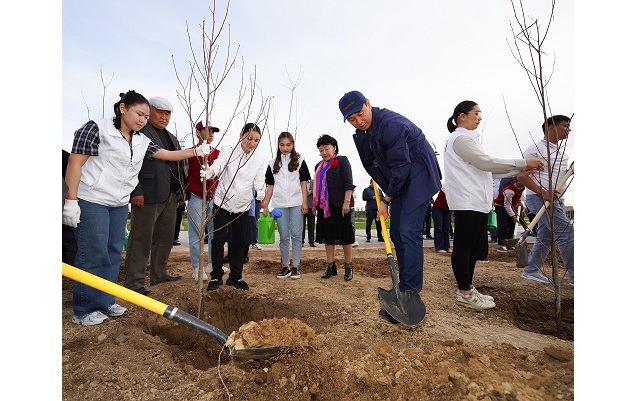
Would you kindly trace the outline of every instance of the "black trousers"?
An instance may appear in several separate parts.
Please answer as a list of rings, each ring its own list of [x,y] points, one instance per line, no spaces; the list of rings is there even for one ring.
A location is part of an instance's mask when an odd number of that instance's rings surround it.
[[[488,214],[480,212],[468,210],[453,210],[455,217],[455,232],[451,257],[452,268],[457,284],[459,290],[467,291],[471,289],[475,267],[477,260],[484,260],[488,252],[487,230]]]
[[[307,222],[307,227],[309,243],[311,246],[315,241],[315,218],[312,207],[310,207],[307,212],[304,216],[304,221],[302,235],[302,242],[305,242],[306,234],[306,224]]]
[[[497,217],[497,241],[498,245],[503,245],[504,239],[512,239],[514,235],[515,223],[513,219],[509,216],[507,210],[502,206],[495,206],[495,209]]]
[[[383,241],[382,229],[380,221],[376,220],[376,216],[379,210],[366,209],[366,236],[369,241],[371,238],[371,228],[373,220],[375,223],[377,234],[377,238],[379,241]]]
[[[232,213],[214,204],[212,213],[213,217],[214,235],[212,241],[212,266],[213,270],[210,276],[214,279],[222,280],[223,273],[224,244],[228,242],[228,256],[230,269],[229,278],[233,280],[238,280],[242,278],[244,253],[245,249],[245,238],[248,225],[249,212],[237,213]],[[232,231],[228,241],[228,229]]]

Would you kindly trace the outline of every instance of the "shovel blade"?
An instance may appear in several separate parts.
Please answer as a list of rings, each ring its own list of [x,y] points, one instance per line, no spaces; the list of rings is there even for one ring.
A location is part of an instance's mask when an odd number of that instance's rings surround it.
[[[399,298],[394,290],[386,290],[379,287],[378,290],[379,299],[382,307],[389,315],[404,325],[413,326],[422,322],[426,314],[426,309],[425,305],[421,299],[419,293],[414,289],[403,292],[399,292]]]
[[[283,347],[274,346],[274,347],[255,348],[233,349],[230,350],[229,354],[234,357],[245,360],[261,360],[270,358],[277,355],[283,351]]]
[[[515,246],[516,262],[517,267],[522,268],[528,265],[528,252],[526,240],[522,242],[520,242]]]

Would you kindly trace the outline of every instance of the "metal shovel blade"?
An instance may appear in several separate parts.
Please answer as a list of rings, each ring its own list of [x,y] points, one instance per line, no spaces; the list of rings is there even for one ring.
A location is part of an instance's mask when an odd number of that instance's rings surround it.
[[[390,316],[404,325],[413,326],[422,322],[426,314],[426,309],[425,305],[421,299],[419,293],[414,289],[403,292],[399,292],[399,297],[394,289],[388,290],[378,287],[378,293],[379,299],[382,307]]]
[[[519,241],[515,246],[516,262],[516,266],[520,268],[525,267],[528,263],[528,254],[529,256],[526,239],[530,234],[530,230],[527,230],[522,233],[522,236]]]
[[[230,351],[230,355],[237,358],[241,359],[250,360],[261,360],[270,358],[279,354],[283,351],[283,347],[274,346],[276,347],[255,348],[233,349]]]

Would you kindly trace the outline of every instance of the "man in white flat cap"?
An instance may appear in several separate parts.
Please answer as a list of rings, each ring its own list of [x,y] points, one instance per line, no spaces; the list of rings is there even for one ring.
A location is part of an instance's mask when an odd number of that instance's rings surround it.
[[[179,280],[183,277],[179,275],[170,275],[167,271],[167,263],[173,244],[174,231],[178,201],[183,199],[182,188],[186,188],[185,165],[181,162],[172,162],[145,158],[139,174],[139,183],[130,195],[131,209],[131,225],[126,252],[123,283],[125,287],[148,296],[152,291],[145,287],[146,269],[148,261],[150,261],[150,285]],[[175,135],[167,130],[173,108],[172,102],[160,97],[151,97],[149,101],[151,108],[149,120],[141,132],[163,149],[172,150],[179,150],[180,146]]]

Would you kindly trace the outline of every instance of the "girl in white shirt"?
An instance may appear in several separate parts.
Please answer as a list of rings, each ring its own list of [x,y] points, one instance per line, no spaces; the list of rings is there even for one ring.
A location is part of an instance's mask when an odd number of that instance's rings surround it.
[[[265,196],[261,203],[261,207],[266,215],[271,199],[273,208],[278,208],[283,212],[277,223],[280,239],[279,246],[281,255],[282,269],[276,278],[286,278],[297,279],[301,276],[299,271],[302,246],[303,216],[308,212],[307,193],[307,181],[311,179],[309,170],[302,156],[294,149],[294,138],[290,132],[282,132],[278,138],[277,156],[269,161],[265,177],[265,181],[267,185]],[[290,240],[292,244],[292,264],[290,269]]]

